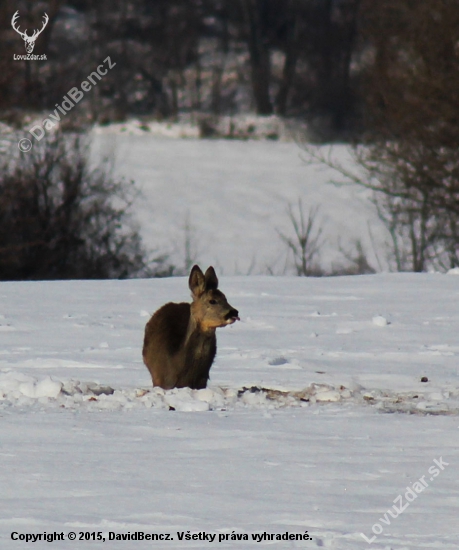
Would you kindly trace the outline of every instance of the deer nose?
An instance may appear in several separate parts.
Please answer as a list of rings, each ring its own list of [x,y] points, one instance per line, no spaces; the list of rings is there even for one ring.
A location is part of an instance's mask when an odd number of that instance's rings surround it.
[[[226,319],[233,319],[231,318],[239,319],[239,314],[237,310],[235,309],[231,309],[227,315],[226,314]]]

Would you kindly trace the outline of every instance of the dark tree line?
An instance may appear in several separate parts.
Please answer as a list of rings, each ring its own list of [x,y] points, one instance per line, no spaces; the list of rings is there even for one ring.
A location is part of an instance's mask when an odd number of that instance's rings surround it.
[[[131,114],[173,117],[186,110],[226,115],[249,110],[264,115],[275,114],[326,119],[334,130],[340,131],[352,123],[358,110],[358,102],[354,84],[357,80],[353,60],[356,54],[360,0],[97,0],[45,0],[41,2],[4,0],[0,8],[2,55],[0,61],[0,108],[3,113],[16,109],[39,110],[54,108],[71,87],[79,84],[108,54],[117,62],[117,69],[104,78],[86,99],[86,115],[89,120],[119,120]],[[35,53],[46,53],[48,62],[12,61],[14,53],[24,54],[22,40],[8,23],[17,9],[23,29],[32,29],[40,25],[44,11],[49,15],[49,23],[37,42]]]
[[[356,159],[364,171],[346,176],[374,190],[377,209],[391,236],[394,269],[418,271],[459,266],[459,5],[457,0],[220,0],[3,0],[0,4],[0,121],[22,124],[26,113],[52,112],[72,87],[79,86],[109,55],[116,67],[104,75],[64,121],[61,130],[80,128],[84,123],[119,121],[131,115],[172,118],[188,112],[217,115],[250,112],[305,118],[327,137],[357,137]],[[37,42],[34,53],[47,55],[49,61],[13,61],[14,54],[25,54],[24,43],[9,21],[18,9],[20,29],[40,28],[45,11],[50,20]]]

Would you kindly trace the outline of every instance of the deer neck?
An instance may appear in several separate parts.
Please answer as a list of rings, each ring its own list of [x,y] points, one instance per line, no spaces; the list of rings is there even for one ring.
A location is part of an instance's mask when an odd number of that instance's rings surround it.
[[[215,337],[216,327],[210,327],[199,321],[193,314],[193,310],[191,310],[190,319],[188,325],[185,342],[185,346],[188,343],[192,335],[198,336],[204,339],[213,338]]]

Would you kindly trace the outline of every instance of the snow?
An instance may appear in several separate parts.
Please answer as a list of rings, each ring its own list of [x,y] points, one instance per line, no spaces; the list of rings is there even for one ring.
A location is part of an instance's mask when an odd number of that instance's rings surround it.
[[[189,121],[183,121],[179,123],[154,121],[145,122],[135,119],[131,119],[123,123],[112,123],[108,125],[96,126],[93,131],[95,135],[100,135],[105,136],[110,135],[145,136],[147,131],[149,135],[164,138],[174,138],[178,139],[191,138],[199,138],[199,127]]]
[[[457,550],[459,537],[457,526],[459,441],[459,330],[457,268],[445,274],[386,274],[322,279],[236,275],[293,272],[278,233],[292,234],[286,208],[301,196],[306,210],[318,204],[326,241],[320,259],[325,269],[344,260],[338,249],[348,250],[356,239],[361,239],[372,263],[379,270],[387,269],[383,246],[386,236],[365,190],[355,186],[336,187],[329,184],[337,174],[307,165],[300,147],[296,143],[179,139],[196,137],[197,125],[146,124],[133,121],[95,130],[95,155],[113,151],[116,173],[136,181],[142,193],[134,206],[145,243],[158,252],[168,251],[177,267],[183,267],[186,237],[201,267],[214,265],[227,298],[240,312],[241,321],[218,331],[218,350],[208,389],[154,389],[141,357],[144,326],[151,314],[165,302],[190,300],[186,279],[0,283],[0,548],[49,548],[46,535],[65,533],[66,542],[55,541],[55,548],[113,548],[124,535],[124,548],[202,548],[210,545],[236,549],[252,547],[407,550]],[[126,540],[128,534],[170,534],[170,541]],[[333,153],[345,164],[350,161],[347,147],[336,146]],[[306,540],[274,540],[287,533]],[[399,503],[405,507],[400,515],[394,507]],[[75,541],[66,540],[71,532],[78,534]]]
[[[170,254],[170,261],[181,269],[184,264],[186,239],[190,240],[193,259],[207,265],[213,265],[224,275],[293,274],[291,258],[278,232],[293,237],[293,228],[287,211],[289,203],[298,217],[298,198],[302,199],[305,214],[319,205],[315,230],[323,229],[324,244],[318,261],[326,271],[335,265],[348,263],[339,249],[355,254],[355,241],[361,240],[370,262],[376,271],[387,269],[384,244],[389,238],[370,200],[371,192],[356,185],[337,186],[329,183],[340,179],[335,171],[307,164],[306,155],[300,144],[288,142],[217,140],[166,139],[144,132],[140,135],[125,135],[112,129],[112,133],[96,134],[94,138],[94,155],[113,155],[116,174],[135,181],[140,192],[135,208],[135,213],[144,242],[153,251]],[[343,145],[333,147],[333,157],[347,167],[351,161],[348,148]]]
[[[95,126],[94,133],[101,136],[113,135],[146,136],[147,140],[151,136],[178,139],[195,139],[200,137],[201,133],[199,119],[208,125],[216,135],[228,139],[263,140],[267,139],[285,141],[294,141],[294,137],[300,133],[306,135],[307,127],[302,123],[291,121],[287,122],[282,118],[275,115],[267,116],[261,116],[250,114],[214,117],[204,116],[197,113],[181,116],[178,121],[163,121],[130,119],[121,123],[113,123],[106,125]]]
[[[380,315],[376,315],[378,316],[373,317],[373,323],[377,326],[383,327],[389,324],[389,323],[386,318]]]
[[[87,281],[0,283],[0,301],[0,548],[30,548],[32,539],[11,541],[11,536],[76,532],[77,541],[54,542],[56,548],[150,548],[152,544],[162,548],[252,547],[356,549],[458,549],[457,508],[459,493],[459,391],[457,278],[440,274],[380,274],[371,276],[322,278],[220,276],[220,288],[240,313],[241,321],[218,331],[218,350],[208,389],[201,390],[153,388],[141,356],[143,330],[149,315],[165,302],[189,300],[186,278],[119,281]],[[171,541],[110,541],[110,536],[138,533],[170,534]],[[303,534],[307,531],[311,540],[269,540],[267,535]],[[78,540],[79,533],[101,533],[102,540]],[[47,549],[50,543],[42,539],[32,543],[34,548]],[[407,508],[399,515],[393,509],[399,502]]]

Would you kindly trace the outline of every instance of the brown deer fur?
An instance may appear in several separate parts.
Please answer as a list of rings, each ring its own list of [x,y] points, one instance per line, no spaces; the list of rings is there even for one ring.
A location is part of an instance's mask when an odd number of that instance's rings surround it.
[[[228,303],[224,294],[218,290],[218,280],[213,267],[209,267],[204,275],[196,264],[192,269],[189,278],[189,286],[193,299],[193,303],[168,303],[157,310],[146,325],[143,349],[143,359],[152,377],[153,385],[166,389],[186,387],[201,389],[206,387],[210,369],[216,354],[216,328],[231,324],[239,319],[238,312]]]

